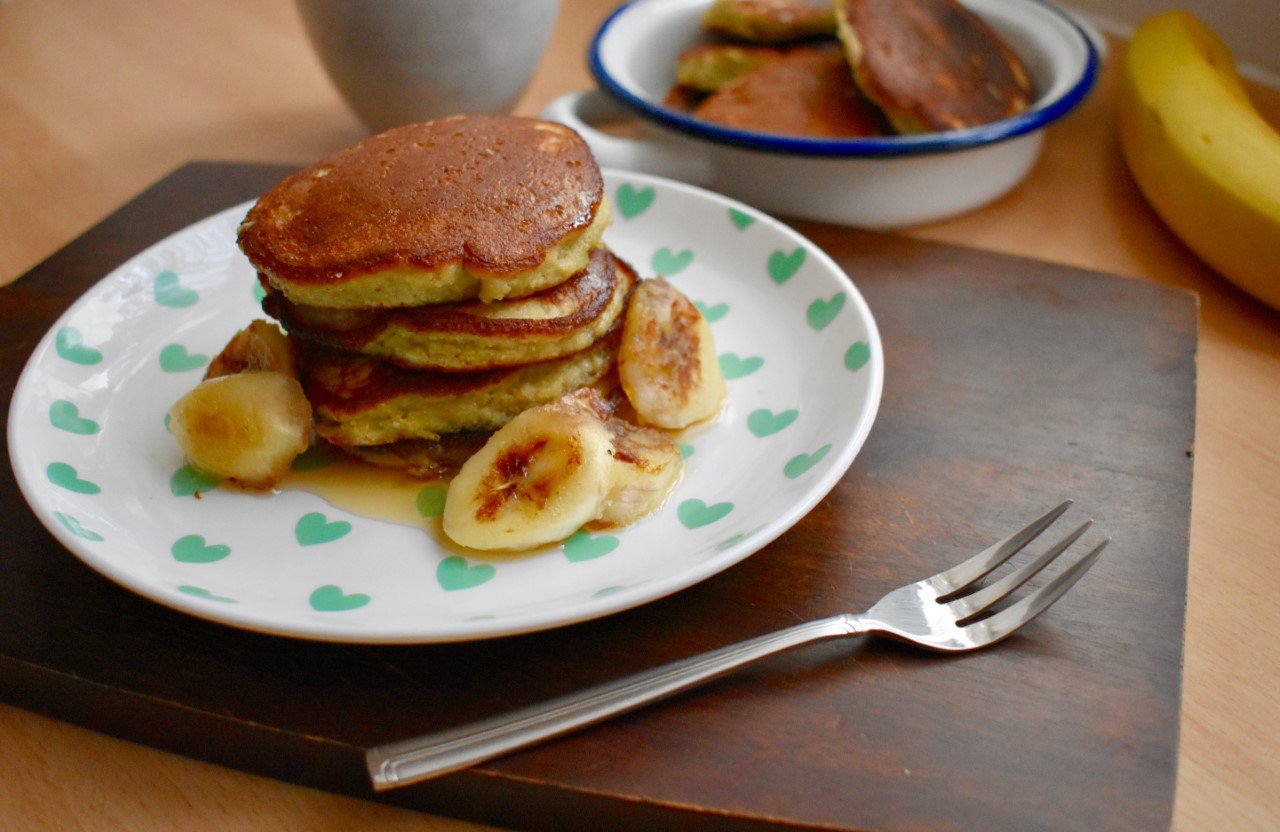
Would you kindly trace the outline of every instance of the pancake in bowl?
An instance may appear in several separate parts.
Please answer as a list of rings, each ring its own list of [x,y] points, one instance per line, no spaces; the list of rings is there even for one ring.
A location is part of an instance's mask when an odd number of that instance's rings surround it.
[[[452,371],[477,371],[555,359],[584,349],[610,329],[626,307],[626,300],[637,278],[633,269],[606,249],[593,250],[586,268],[568,280],[552,288],[524,298],[486,303],[475,301],[397,309],[345,310],[292,304],[278,292],[271,291],[263,304],[267,312],[280,321],[293,337],[383,359],[405,368]]]
[[[527,408],[539,405],[606,378],[615,365],[621,328],[617,323],[611,331],[583,350],[557,359],[475,373],[449,373],[403,369],[377,359],[304,344],[300,362],[302,386],[314,412],[316,434],[339,447],[381,445],[407,440],[435,440],[448,434],[496,430]]]
[[[486,301],[527,296],[556,285],[583,269],[611,219],[601,174],[584,140],[564,125],[527,118],[473,114],[395,128],[348,147],[288,177],[257,201],[239,228],[238,243],[255,268],[294,304],[351,309],[416,306],[478,298]]]
[[[677,85],[701,92],[714,92],[748,72],[782,57],[786,54],[784,50],[772,47],[724,43],[698,43],[684,50],[676,58],[676,79]]]
[[[779,43],[832,34],[835,30],[835,21],[830,3],[817,0],[716,0],[704,14],[702,24],[706,30],[728,38],[763,43]]]
[[[972,127],[1016,115],[1030,106],[1032,92],[1030,79],[1019,58],[983,20],[953,0],[835,0],[838,31],[857,84],[871,101],[880,107],[899,133],[914,133]]]
[[[863,97],[850,76],[849,69],[839,49],[834,47],[799,47],[784,56],[748,72],[711,95],[694,109],[693,116],[732,128],[782,135],[838,137],[882,135],[891,132],[881,113]]]

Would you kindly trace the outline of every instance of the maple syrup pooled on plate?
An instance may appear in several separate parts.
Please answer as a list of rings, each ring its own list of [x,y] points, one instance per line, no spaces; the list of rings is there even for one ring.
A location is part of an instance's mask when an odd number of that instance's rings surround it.
[[[393,469],[377,466],[355,459],[335,450],[313,447],[274,489],[281,492],[296,491],[314,494],[335,508],[368,518],[417,528],[438,527],[438,517],[443,508],[448,482],[446,478],[432,479],[415,477]]]
[[[443,533],[440,520],[450,480],[449,476],[428,477],[412,475],[396,469],[375,465],[350,456],[332,448],[313,446],[275,487],[274,492],[301,492],[315,495],[336,509],[373,520],[387,522],[425,531],[438,545],[452,553],[491,560],[529,556],[556,549],[560,543],[514,551],[479,551],[460,546]]]

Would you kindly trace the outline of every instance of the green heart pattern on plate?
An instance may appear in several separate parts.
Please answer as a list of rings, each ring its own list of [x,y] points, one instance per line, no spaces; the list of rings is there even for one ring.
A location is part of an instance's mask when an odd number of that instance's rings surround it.
[[[222,544],[209,544],[203,536],[196,534],[182,536],[171,545],[171,553],[175,560],[184,563],[210,563],[219,561],[230,555],[231,551],[230,547]]]
[[[577,562],[594,559],[608,554],[617,549],[621,541],[614,535],[594,535],[585,530],[580,530],[569,537],[562,545],[562,549],[567,559],[572,562]]]
[[[655,191],[652,187],[636,188],[629,183],[625,183],[617,189],[615,201],[619,212],[624,219],[631,219],[637,217],[649,208],[655,197]]]
[[[852,344],[846,351],[843,359],[845,367],[852,372],[856,372],[864,367],[871,360],[871,349],[869,344],[863,341],[859,341]]]
[[[440,586],[447,591],[453,591],[469,589],[485,584],[495,577],[496,569],[493,565],[485,563],[471,566],[464,557],[454,555],[446,557],[440,561],[436,571],[437,580]]]
[[[237,603],[234,599],[227,597],[217,595],[205,588],[191,585],[180,585],[176,587],[178,591],[191,596],[207,600],[215,601],[221,603]]]
[[[818,298],[811,303],[806,310],[806,319],[809,326],[816,331],[820,331],[826,328],[835,318],[843,308],[846,297],[843,291],[828,299]]]
[[[96,542],[104,540],[103,536],[91,530],[87,529],[75,518],[61,512],[54,512],[55,518],[72,534],[83,539]]]
[[[792,409],[775,413],[767,408],[762,408],[753,411],[748,415],[747,422],[748,428],[752,434],[759,438],[763,438],[782,431],[794,422],[799,417],[799,411]]]
[[[77,405],[67,400],[57,400],[50,407],[49,413],[50,423],[56,428],[69,433],[81,435],[89,435],[96,434],[100,429],[100,425],[92,420],[81,416]]]
[[[189,465],[183,465],[172,474],[169,481],[170,492],[175,496],[183,497],[196,495],[217,488],[222,479],[213,475],[198,471]]]
[[[774,252],[770,255],[766,264],[767,271],[773,282],[780,285],[789,281],[798,271],[805,261],[805,249],[797,248],[789,252],[780,250]]]
[[[681,523],[688,529],[695,529],[716,522],[731,513],[734,507],[732,502],[722,502],[709,505],[700,499],[693,498],[681,501],[677,508],[677,515]]]
[[[331,584],[318,587],[310,594],[309,599],[310,607],[319,612],[342,612],[356,609],[369,604],[372,599],[369,595],[362,593],[345,593],[340,586]]]
[[[416,496],[415,502],[418,512],[425,518],[438,517],[443,514],[447,493],[447,486],[440,484],[432,484],[423,487]]]
[[[749,356],[743,359],[734,353],[724,353],[719,356],[719,364],[723,377],[727,380],[733,380],[750,375],[764,365],[764,359],[759,356]]]
[[[831,444],[826,444],[814,452],[798,454],[789,460],[784,467],[783,472],[788,479],[794,479],[807,472],[821,461],[831,449]]]
[[[95,365],[102,361],[103,355],[99,350],[86,344],[80,330],[73,326],[64,326],[58,332],[55,339],[55,350],[60,357],[73,363],[88,366]]]
[[[654,273],[666,277],[672,277],[687,268],[694,259],[694,254],[692,250],[686,249],[676,252],[669,248],[663,247],[654,252],[651,258],[651,263]]]
[[[186,347],[180,344],[168,344],[159,352],[159,364],[164,373],[182,373],[202,368],[209,360],[207,355],[189,353]]]
[[[161,306],[178,309],[185,308],[196,304],[199,300],[199,295],[196,291],[182,286],[179,276],[171,270],[163,270],[156,275],[153,281],[153,292],[156,302]]]
[[[76,468],[64,462],[54,462],[49,465],[46,470],[48,480],[55,485],[74,493],[90,495],[100,493],[101,489],[99,485],[91,481],[81,478]]]
[[[313,546],[332,542],[341,539],[352,531],[352,524],[346,521],[328,521],[327,517],[321,512],[311,512],[302,516],[295,525],[295,538],[300,546]]]
[[[695,301],[695,305],[709,323],[714,323],[724,317],[729,312],[729,306],[725,303],[719,303],[712,305],[708,305],[700,301]]]
[[[431,616],[439,604],[457,604],[457,621],[498,623],[473,632],[500,633],[510,613],[497,599],[528,592],[560,592],[558,607],[627,596],[627,607],[652,579],[635,565],[656,554],[670,557],[678,570],[722,557],[743,558],[779,501],[791,500],[827,476],[845,446],[854,408],[829,408],[800,394],[803,378],[818,377],[826,387],[867,384],[868,367],[879,367],[874,335],[857,292],[814,246],[748,208],[716,203],[703,221],[690,207],[689,189],[672,190],[660,180],[606,174],[617,219],[606,240],[624,259],[674,280],[715,328],[720,370],[731,386],[726,415],[679,438],[686,473],[665,508],[629,529],[577,532],[557,545],[523,557],[465,552],[436,544],[448,487],[428,482],[408,494],[422,530],[404,530],[409,546],[385,546],[384,522],[348,522],[312,494],[246,495],[182,463],[173,439],[162,431],[160,413],[197,382],[213,347],[261,312],[262,287],[234,249],[235,230],[246,206],[225,213],[207,244],[151,255],[130,270],[127,286],[161,316],[149,324],[148,339],[126,338],[91,314],[71,311],[53,334],[51,353],[65,381],[35,409],[49,438],[41,478],[60,501],[42,514],[86,547],[107,547],[138,529],[101,510],[105,494],[132,488],[125,474],[112,469],[127,458],[90,452],[118,440],[159,449],[162,471],[153,471],[161,501],[154,504],[156,527],[166,535],[158,547],[168,563],[164,586],[145,594],[187,598],[206,615],[236,622],[236,608],[258,616],[265,597],[303,622],[281,626],[284,633],[342,633],[344,638],[365,639],[340,621],[370,621],[398,605]],[[111,417],[113,400],[127,401],[150,388],[164,391],[151,396],[153,418]],[[382,577],[374,563],[391,554],[423,571],[410,581]],[[334,452],[318,445],[297,458],[291,467],[301,473],[325,468],[335,461]],[[231,292],[204,252],[225,248]],[[265,557],[286,580],[268,583],[254,567]],[[238,505],[253,509],[251,528],[241,529],[235,519]],[[132,360],[138,382],[116,372],[116,361]],[[524,577],[533,566],[549,577],[532,582]],[[239,310],[206,325],[223,306]],[[719,474],[727,460],[738,466],[735,474]],[[85,386],[91,377],[111,381]],[[678,542],[687,534],[692,551]]]

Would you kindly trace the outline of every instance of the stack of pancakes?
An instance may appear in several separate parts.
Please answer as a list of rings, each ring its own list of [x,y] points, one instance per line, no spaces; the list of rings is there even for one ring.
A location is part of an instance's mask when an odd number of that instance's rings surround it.
[[[442,473],[463,460],[485,437],[524,410],[585,386],[607,384],[613,373],[623,313],[637,274],[603,246],[602,236],[611,219],[601,174],[585,143],[572,130],[555,123],[505,116],[464,116],[397,128],[367,139],[290,176],[259,200],[240,227],[238,241],[268,291],[263,308],[283,325],[298,353],[302,386],[315,412],[315,430],[322,439],[372,461],[425,473]]]

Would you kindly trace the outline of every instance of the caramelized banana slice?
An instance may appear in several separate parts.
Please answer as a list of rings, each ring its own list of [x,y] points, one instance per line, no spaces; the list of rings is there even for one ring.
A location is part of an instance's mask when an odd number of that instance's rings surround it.
[[[277,371],[249,371],[203,381],[172,406],[170,413],[170,429],[191,465],[200,470],[254,488],[268,488],[287,473],[294,458],[308,447],[312,428],[311,409],[298,380]]]
[[[474,549],[489,550],[529,548],[567,538],[584,524],[600,516],[614,479],[611,437],[603,422],[590,410],[570,402],[562,401],[526,410],[493,435],[481,450],[465,463],[449,487],[443,518],[443,531],[457,543]]]
[[[681,292],[660,277],[639,284],[633,293],[624,323],[618,359],[618,372],[624,390],[642,423],[677,430],[718,414],[728,393],[721,373],[709,324],[690,300]]]
[[[658,509],[679,479],[683,469],[683,459],[673,439],[667,434],[657,429],[637,426],[616,415],[616,405],[608,401],[595,388],[582,388],[561,398],[560,404],[580,407],[603,422],[610,433],[612,466],[610,487],[601,514],[595,521],[602,525],[621,526],[634,522]]]
[[[236,333],[220,353],[212,360],[204,379],[210,379],[250,371],[277,371],[292,377],[297,377],[296,363],[292,349],[287,337],[276,325],[264,320],[255,320],[244,329]]]
[[[675,443],[667,434],[655,429],[635,426],[615,416],[605,422],[613,441],[613,473],[611,487],[598,521],[604,525],[623,526],[649,515],[661,506],[680,478],[684,462]]]

